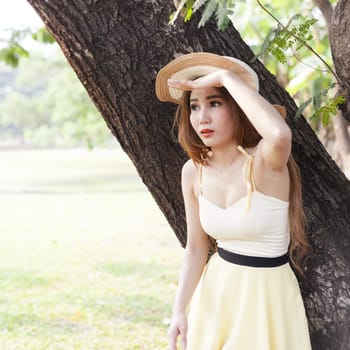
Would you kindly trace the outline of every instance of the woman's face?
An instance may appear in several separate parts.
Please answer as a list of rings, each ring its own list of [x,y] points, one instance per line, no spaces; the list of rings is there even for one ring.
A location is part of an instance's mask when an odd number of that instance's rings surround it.
[[[214,148],[233,144],[235,137],[235,132],[238,119],[235,112],[235,105],[233,100],[222,89],[211,87],[210,88],[196,89],[191,92],[190,97],[190,121],[192,126],[202,141],[206,146]]]

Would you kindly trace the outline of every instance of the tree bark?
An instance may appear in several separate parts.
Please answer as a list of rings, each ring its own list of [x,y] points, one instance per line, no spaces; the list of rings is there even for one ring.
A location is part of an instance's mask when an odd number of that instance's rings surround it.
[[[345,173],[349,178],[350,164],[350,134],[348,130],[349,121],[344,118],[341,110],[337,110],[337,115],[332,118],[334,129],[335,142],[336,146],[333,152],[330,152],[337,161],[337,163],[341,165]],[[332,25],[332,18],[333,10],[329,0],[313,0],[316,6],[318,6],[325,19],[327,26],[328,32],[329,34],[332,29],[335,34],[334,28],[335,24]],[[338,48],[349,43],[349,39],[341,33],[341,37],[332,37],[333,40],[339,40],[332,45],[333,49],[335,55],[339,55]],[[342,95],[342,90],[337,83],[336,89],[338,95]],[[342,73],[343,68],[339,66],[339,62],[336,69]],[[338,15],[333,17],[333,22],[336,23]],[[348,18],[346,23],[350,23],[349,18]],[[341,45],[338,44],[340,40]],[[339,6],[338,8],[338,14],[339,12]]]
[[[349,179],[350,177],[350,134],[349,130],[350,122],[343,117],[341,110],[338,110],[337,114],[332,118],[333,123],[334,127],[334,131],[336,146],[336,157],[339,161],[336,163],[340,164],[344,172]]]
[[[346,98],[346,103],[342,106],[342,110],[344,118],[350,121],[350,44],[350,0],[339,0],[337,3],[332,15],[330,29],[329,33],[333,59],[337,75],[340,81],[340,94]]]
[[[180,171],[186,157],[177,142],[172,129],[175,106],[157,101],[154,92],[154,84],[157,71],[175,56],[194,51],[205,51],[234,56],[248,62],[253,58],[253,54],[233,26],[224,32],[218,32],[214,23],[197,30],[197,17],[189,23],[171,27],[167,26],[169,15],[173,10],[171,3],[158,0],[135,0],[131,2],[111,0],[63,0],[58,2],[43,0],[28,0],[44,21],[48,29],[56,39],[70,63],[101,113],[107,124],[135,165],[141,177],[169,222],[182,245],[186,243],[185,217],[180,186]],[[302,173],[308,237],[313,247],[313,253],[308,261],[306,279],[300,281],[310,324],[313,348],[319,350],[331,350],[349,349],[350,309],[349,273],[350,185],[346,178],[329,156],[303,117],[295,118],[296,105],[289,95],[277,83],[275,77],[270,74],[259,61],[252,64],[260,77],[261,93],[271,102],[285,105],[288,112],[288,121],[293,131],[293,151]]]

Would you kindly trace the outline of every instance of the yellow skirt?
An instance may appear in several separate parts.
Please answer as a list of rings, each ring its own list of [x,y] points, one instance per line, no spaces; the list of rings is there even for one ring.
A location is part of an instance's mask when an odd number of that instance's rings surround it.
[[[210,259],[204,270],[191,302],[188,318],[187,350],[311,350],[308,326],[303,303],[298,283],[293,271],[288,263],[277,267],[262,268],[244,266],[233,264],[222,259],[216,253]]]

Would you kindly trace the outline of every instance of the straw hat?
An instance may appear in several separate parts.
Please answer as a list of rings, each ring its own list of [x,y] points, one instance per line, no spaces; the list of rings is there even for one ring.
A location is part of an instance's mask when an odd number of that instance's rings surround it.
[[[249,85],[252,88],[257,91],[259,90],[259,83],[258,76],[252,68],[244,62],[235,58],[227,56],[221,56],[216,54],[203,52],[197,52],[180,56],[169,63],[158,72],[156,80],[156,94],[159,100],[166,102],[171,102],[182,105],[182,97],[183,91],[168,86],[167,79],[184,80],[193,80],[199,77],[207,75],[220,70],[227,70],[233,72]],[[282,106],[274,105],[280,114],[285,118],[285,108]]]
[[[216,54],[201,52],[197,52],[180,56],[169,63],[159,71],[156,80],[156,96],[162,101],[175,102],[173,103],[181,104],[182,91],[177,89],[168,87],[167,80],[171,78],[177,80],[193,80],[199,77],[204,76],[219,70],[226,70],[231,71],[237,75],[255,90],[259,90],[259,85],[258,76],[252,68],[242,61],[232,57],[216,55]]]

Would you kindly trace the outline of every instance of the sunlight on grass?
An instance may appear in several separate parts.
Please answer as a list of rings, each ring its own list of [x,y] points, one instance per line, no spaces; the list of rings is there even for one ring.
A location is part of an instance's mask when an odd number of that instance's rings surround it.
[[[108,192],[115,191],[120,191],[143,190],[144,187],[128,157],[119,149],[94,149],[90,151],[86,149],[52,150],[30,151],[0,151],[0,167],[1,175],[0,190],[4,192],[8,191],[12,193],[16,191],[21,193],[26,192],[79,192],[104,191]]]
[[[120,151],[97,151],[90,159],[91,153],[67,150],[63,151],[22,151],[0,152],[0,181],[2,193],[0,197],[1,216],[0,229],[0,350],[41,350],[97,349],[102,350],[165,349],[167,325],[175,292],[178,272],[182,250],[174,234],[128,160]],[[89,182],[80,181],[85,176]]]

